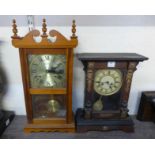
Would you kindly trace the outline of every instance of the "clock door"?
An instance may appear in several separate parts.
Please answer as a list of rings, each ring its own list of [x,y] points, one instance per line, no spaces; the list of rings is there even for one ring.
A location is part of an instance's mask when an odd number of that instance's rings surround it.
[[[66,110],[67,90],[67,59],[68,51],[66,50],[61,49],[57,50],[48,49],[44,50],[30,49],[27,52],[28,74],[29,72],[29,88],[31,97],[32,117],[34,120],[45,119],[43,120],[49,119],[47,120],[53,119],[57,119],[61,120],[61,119],[65,120],[66,118],[67,111]]]

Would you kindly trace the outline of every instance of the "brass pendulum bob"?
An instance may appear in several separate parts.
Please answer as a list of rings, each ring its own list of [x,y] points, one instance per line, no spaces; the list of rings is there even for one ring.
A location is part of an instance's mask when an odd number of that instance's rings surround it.
[[[102,100],[102,96],[100,96],[100,97],[93,105],[93,110],[96,111],[102,111],[103,107],[103,104],[101,98]]]
[[[55,113],[59,111],[60,107],[60,105],[58,101],[52,98],[52,99],[48,101],[48,111],[52,113]]]

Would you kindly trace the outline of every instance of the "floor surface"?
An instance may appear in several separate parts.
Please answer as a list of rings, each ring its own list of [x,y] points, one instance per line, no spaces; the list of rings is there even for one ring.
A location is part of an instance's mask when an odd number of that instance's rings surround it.
[[[51,132],[45,133],[47,132],[35,133],[24,133],[23,130],[24,126],[26,123],[26,117],[24,116],[16,116],[10,125],[5,131],[1,137],[1,139],[155,139],[155,123],[151,122],[142,122],[135,119],[133,119],[135,124],[135,132],[133,133],[126,133],[122,131],[105,131],[107,132],[92,131],[84,133],[65,133],[55,132]]]

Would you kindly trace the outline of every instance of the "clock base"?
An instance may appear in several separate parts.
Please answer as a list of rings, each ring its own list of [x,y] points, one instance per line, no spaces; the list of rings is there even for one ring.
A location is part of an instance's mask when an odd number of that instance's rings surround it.
[[[45,124],[47,125],[43,124],[27,124],[25,128],[24,127],[24,131],[25,133],[36,132],[75,132],[75,123],[73,122],[69,124],[65,123],[67,124]]]
[[[94,131],[104,131],[117,130],[121,130],[125,132],[134,132],[134,124],[131,118],[129,117],[125,119],[85,119],[83,116],[83,111],[82,109],[78,109],[76,115],[76,128],[77,132],[81,132]]]

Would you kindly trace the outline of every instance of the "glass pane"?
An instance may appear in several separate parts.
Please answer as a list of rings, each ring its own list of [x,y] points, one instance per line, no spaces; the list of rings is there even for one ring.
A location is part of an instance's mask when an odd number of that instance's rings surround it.
[[[30,76],[30,82],[31,88],[65,88],[66,86],[66,56],[64,55],[40,54],[42,55],[29,55],[28,57]]]
[[[47,118],[60,117],[64,117],[66,116],[66,112],[65,97],[64,95],[32,95],[33,114],[33,117],[36,118]]]

